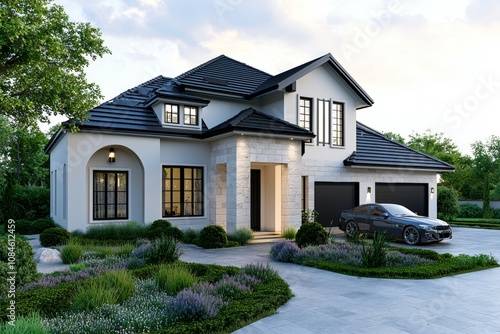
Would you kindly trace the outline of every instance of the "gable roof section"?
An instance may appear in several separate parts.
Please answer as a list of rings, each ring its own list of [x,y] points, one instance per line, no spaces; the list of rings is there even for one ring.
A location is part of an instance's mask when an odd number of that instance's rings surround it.
[[[191,70],[180,75],[175,78],[187,91],[192,90],[200,90],[231,95],[242,98],[252,93],[258,86],[271,77],[271,75],[243,63],[235,60],[224,55],[221,55]]]
[[[286,137],[304,139],[314,138],[315,136],[312,132],[296,125],[256,110],[252,108],[247,108],[233,117],[209,130],[204,134],[204,138],[208,138],[219,135],[236,132],[239,133],[248,133],[263,134],[280,137]]]
[[[373,100],[363,89],[349,74],[329,52],[328,54],[310,61],[272,77],[255,89],[251,96],[254,97],[276,90],[282,90],[303,76],[321,66],[325,64],[329,64],[355,93],[366,103],[358,108],[370,107],[374,102]]]
[[[344,165],[355,167],[390,168],[417,169],[433,171],[448,172],[454,171],[454,166],[438,159],[415,150],[390,139],[378,132],[358,122],[356,132],[356,151],[344,160]]]

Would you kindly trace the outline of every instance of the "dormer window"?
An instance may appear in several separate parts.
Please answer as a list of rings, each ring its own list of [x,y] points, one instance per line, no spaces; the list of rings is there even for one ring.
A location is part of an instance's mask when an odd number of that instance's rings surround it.
[[[199,117],[199,106],[171,104],[167,103],[164,106],[164,116],[163,123],[167,125],[178,125],[199,126],[200,122]]]
[[[166,123],[175,124],[179,124],[179,107],[178,105],[170,104],[165,104],[164,118],[164,122]]]
[[[184,124],[189,125],[198,125],[198,107],[190,106],[184,106]]]

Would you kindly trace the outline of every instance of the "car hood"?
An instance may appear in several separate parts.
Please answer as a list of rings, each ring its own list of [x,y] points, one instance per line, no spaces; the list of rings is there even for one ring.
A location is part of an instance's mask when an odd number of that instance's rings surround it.
[[[435,226],[449,226],[447,225],[449,224],[442,220],[434,218],[422,216],[405,216],[401,217],[397,217],[397,218],[407,222],[409,223],[422,224],[427,224]]]

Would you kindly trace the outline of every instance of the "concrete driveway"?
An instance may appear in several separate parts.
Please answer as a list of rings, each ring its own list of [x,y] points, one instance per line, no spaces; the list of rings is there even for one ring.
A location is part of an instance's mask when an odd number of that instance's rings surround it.
[[[249,263],[270,263],[289,284],[294,296],[288,303],[278,309],[278,313],[258,321],[237,331],[238,334],[273,333],[299,334],[316,333],[440,333],[500,333],[500,268],[432,280],[408,280],[363,278],[344,275],[307,267],[273,261],[267,256],[271,244],[257,244],[237,248],[205,250],[192,245],[181,245],[184,253],[181,257],[182,261],[239,266]],[[500,231],[462,228],[454,228],[454,238],[437,244],[416,247],[432,249],[441,253],[462,254],[491,254],[500,261]]]

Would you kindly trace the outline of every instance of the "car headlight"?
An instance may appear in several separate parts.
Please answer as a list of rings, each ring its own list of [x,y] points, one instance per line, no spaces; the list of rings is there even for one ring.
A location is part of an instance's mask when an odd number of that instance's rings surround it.
[[[424,224],[420,224],[419,227],[425,230],[432,231],[437,230],[436,226]]]

